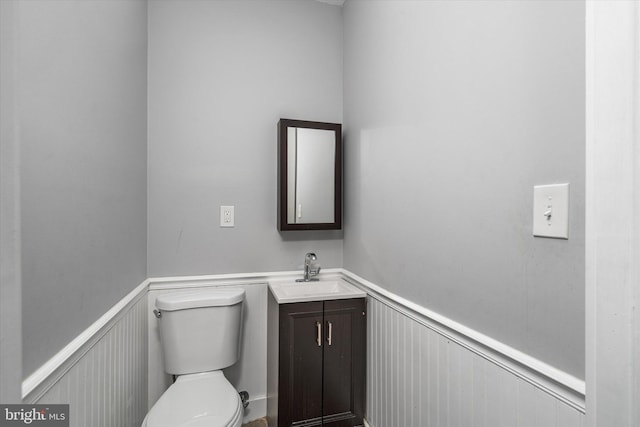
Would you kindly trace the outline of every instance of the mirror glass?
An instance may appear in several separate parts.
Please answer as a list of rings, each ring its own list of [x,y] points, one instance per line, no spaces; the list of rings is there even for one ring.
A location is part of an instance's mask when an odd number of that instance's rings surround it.
[[[341,124],[281,119],[279,123],[279,218],[279,229],[288,230],[337,229],[341,228]]]
[[[331,130],[288,127],[288,156],[287,160],[288,182],[296,185],[288,185],[288,202],[287,223],[330,223],[335,221],[333,203],[335,196],[333,178],[335,174],[335,134]]]

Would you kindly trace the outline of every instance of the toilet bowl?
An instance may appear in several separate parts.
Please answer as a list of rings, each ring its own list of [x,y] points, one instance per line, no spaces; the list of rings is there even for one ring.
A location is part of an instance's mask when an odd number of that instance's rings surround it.
[[[141,427],[240,427],[243,419],[243,406],[239,394],[223,375],[222,371],[215,371],[211,372],[179,376],[176,381],[159,399],[148,414]]]
[[[224,376],[222,370],[238,361],[244,289],[213,288],[204,290],[172,293],[158,296],[155,313],[158,323],[165,372],[176,376],[176,380],[161,396],[144,419],[142,427],[241,427],[244,411],[243,402],[238,392]]]

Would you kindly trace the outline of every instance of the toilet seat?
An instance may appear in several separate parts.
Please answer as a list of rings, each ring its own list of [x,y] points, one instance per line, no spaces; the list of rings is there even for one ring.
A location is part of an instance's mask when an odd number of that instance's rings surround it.
[[[145,418],[142,427],[237,427],[241,426],[243,415],[243,406],[239,394],[223,375],[222,370],[210,372],[182,375],[170,386],[151,409]]]

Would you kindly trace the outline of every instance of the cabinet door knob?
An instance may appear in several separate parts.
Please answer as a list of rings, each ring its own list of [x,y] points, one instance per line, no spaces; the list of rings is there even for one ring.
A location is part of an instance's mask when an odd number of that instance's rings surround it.
[[[332,324],[331,322],[327,322],[328,326],[328,338],[327,336],[328,345],[331,346],[332,344]]]
[[[317,337],[316,340],[318,346],[320,346],[322,345],[321,336],[322,330],[322,326],[320,322],[316,322],[317,333]]]

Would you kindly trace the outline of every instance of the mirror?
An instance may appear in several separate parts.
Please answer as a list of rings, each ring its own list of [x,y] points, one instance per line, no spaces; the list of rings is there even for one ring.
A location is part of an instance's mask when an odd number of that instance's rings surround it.
[[[278,230],[307,230],[340,229],[342,216],[341,174],[342,170],[342,147],[341,124],[284,119],[280,119],[278,126]]]

